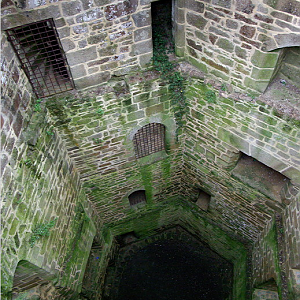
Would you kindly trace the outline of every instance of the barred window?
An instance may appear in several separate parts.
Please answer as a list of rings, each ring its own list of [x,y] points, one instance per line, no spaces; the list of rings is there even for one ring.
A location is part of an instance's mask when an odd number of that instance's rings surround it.
[[[29,80],[37,97],[41,98],[73,89],[74,85],[64,52],[60,43],[53,19],[49,19],[37,22],[36,22],[6,30],[8,38],[21,63],[21,66]]]
[[[137,191],[136,191],[129,195],[129,197],[128,197],[130,205],[132,206],[136,205],[140,203],[145,203],[146,201],[146,197],[145,190],[139,190]]]
[[[140,129],[137,132],[134,136],[133,141],[135,152],[136,158],[140,158],[151,154],[157,152],[165,150],[165,125],[158,123],[151,123],[144,126]]]

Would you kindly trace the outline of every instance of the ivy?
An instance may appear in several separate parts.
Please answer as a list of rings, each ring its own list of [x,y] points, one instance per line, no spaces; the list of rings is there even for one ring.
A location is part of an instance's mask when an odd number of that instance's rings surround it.
[[[57,218],[56,218],[48,223],[45,223],[37,225],[32,232],[29,242],[29,243],[31,247],[32,248],[36,242],[38,240],[42,237],[46,237],[49,236],[50,232],[50,229],[55,225]]]
[[[176,135],[178,139],[178,132],[184,124],[183,117],[187,110],[187,104],[185,94],[186,81],[185,79],[178,70],[178,64],[174,61],[170,61],[168,54],[170,53],[174,53],[174,43],[172,38],[172,29],[169,27],[161,24],[157,26],[153,26],[153,52],[152,65],[154,70],[158,71],[162,80],[168,84],[169,88],[169,92],[171,100],[171,107],[174,113],[175,121],[177,126],[177,130]]]

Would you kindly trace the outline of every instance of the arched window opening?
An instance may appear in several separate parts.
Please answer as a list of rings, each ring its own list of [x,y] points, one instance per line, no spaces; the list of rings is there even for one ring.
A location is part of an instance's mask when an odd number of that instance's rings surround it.
[[[133,142],[135,151],[136,158],[140,158],[151,154],[160,151],[165,150],[165,125],[158,123],[151,123],[144,126],[140,129],[136,133],[133,138]]]
[[[136,191],[129,195],[128,199],[129,199],[130,206],[134,206],[140,203],[146,203],[146,197],[145,190],[139,190],[137,191]]]

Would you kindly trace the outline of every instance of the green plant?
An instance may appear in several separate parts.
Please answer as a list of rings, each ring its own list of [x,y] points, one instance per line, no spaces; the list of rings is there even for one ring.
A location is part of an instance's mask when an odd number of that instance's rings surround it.
[[[97,109],[96,113],[97,111],[97,115],[98,113],[101,117],[104,113],[104,112],[102,108],[98,108],[100,109]]]
[[[187,106],[185,94],[185,90],[186,80],[177,69],[178,65],[174,62],[169,60],[168,53],[174,53],[174,44],[173,39],[169,39],[172,37],[171,29],[167,30],[165,26],[155,26],[153,29],[153,54],[152,63],[154,70],[158,71],[162,80],[169,84],[169,92],[171,100],[171,107],[174,113],[175,120],[177,125],[177,135],[178,131],[184,124],[182,119],[187,110]]]
[[[227,87],[225,83],[222,83],[221,88],[222,91],[226,91],[227,89]]]
[[[49,230],[55,225],[57,218],[56,218],[48,223],[38,224],[34,229],[32,232],[29,242],[29,243],[31,247],[32,248],[36,242],[38,240],[42,237],[46,237],[50,234]]]
[[[34,105],[34,111],[36,112],[40,112],[41,110],[41,105],[42,99],[38,98],[40,99],[37,99],[35,104]]]
[[[99,138],[92,138],[93,142],[96,144],[100,144],[101,143],[101,139]]]
[[[49,136],[53,136],[54,134],[53,127],[51,126],[47,131],[46,129],[46,134]]]
[[[216,95],[214,91],[210,90],[205,93],[205,97],[204,97],[207,102],[210,103],[215,103],[216,99]]]

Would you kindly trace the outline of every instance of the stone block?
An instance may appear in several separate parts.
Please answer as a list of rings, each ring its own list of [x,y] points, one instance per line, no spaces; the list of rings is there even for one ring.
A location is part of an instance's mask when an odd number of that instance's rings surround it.
[[[254,80],[269,80],[271,78],[274,71],[274,69],[263,69],[255,68],[255,67],[252,69],[251,76]]]
[[[238,11],[242,11],[244,13],[248,14],[252,13],[255,6],[252,2],[252,0],[241,0],[236,3],[236,8]]]
[[[102,57],[115,55],[117,47],[117,45],[115,44],[108,46],[104,48],[99,49],[99,56]]]
[[[61,42],[63,48],[65,52],[67,52],[73,49],[75,49],[75,47],[76,47],[74,43],[71,39],[65,38],[67,39],[62,39]]]
[[[103,17],[103,12],[99,9],[101,8],[95,8],[95,9],[85,12],[84,13],[77,16],[76,18],[76,22],[79,23],[89,22],[95,20],[99,19]]]
[[[138,29],[134,31],[134,42],[138,42],[152,38],[152,28],[150,27],[145,27],[147,28]]]
[[[227,19],[226,22],[226,26],[231,29],[237,29],[238,27],[238,23],[236,21],[229,19]]]
[[[224,38],[219,38],[216,44],[220,48],[226,51],[227,52],[228,52],[232,53],[234,49],[234,44],[230,41]]]
[[[141,67],[145,67],[146,65],[150,63],[152,56],[153,58],[153,53],[151,52],[149,53],[147,53],[139,56],[139,62]]]
[[[81,12],[82,10],[82,3],[79,1],[71,1],[69,2],[63,2],[62,5],[63,16],[67,16],[66,17],[75,15]]]
[[[207,65],[201,62],[200,63],[198,59],[195,59],[191,57],[188,58],[188,59],[191,64],[196,67],[201,71],[206,73],[208,72],[207,67]]]
[[[253,300],[279,300],[278,293],[275,291],[266,290],[260,289],[255,289],[253,295]]]
[[[257,80],[247,77],[246,77],[244,81],[244,85],[260,93],[263,93],[266,89],[269,83],[269,80],[264,81],[262,80]]]
[[[148,41],[138,42],[140,43],[135,43],[132,48],[133,48],[132,54],[135,56],[136,55],[138,55],[146,53],[152,52],[152,40],[146,40]]]
[[[247,25],[243,25],[240,29],[240,34],[241,34],[247,37],[247,38],[251,38],[249,39],[253,38],[254,35],[256,31],[255,27]]]
[[[196,27],[198,29],[203,30],[205,27],[208,21],[200,15],[195,14],[191,12],[188,12],[187,15],[187,23],[191,25]]]
[[[175,11],[175,17],[176,23],[183,24],[185,23],[185,11],[182,9],[177,8]]]
[[[224,129],[225,128],[219,128],[217,134],[220,139],[233,147],[238,150],[248,155],[249,155],[250,151],[250,147],[249,142],[237,135]]]
[[[100,34],[89,36],[87,39],[88,44],[97,44],[105,42],[105,41],[107,37],[107,33],[100,33]]]
[[[71,70],[72,75],[74,79],[76,79],[82,77],[86,75],[86,71],[84,65],[79,65],[72,67]]]
[[[204,9],[204,4],[201,2],[200,2],[193,0],[190,0],[186,1],[186,8],[187,8],[194,11],[199,13],[203,13]]]
[[[74,52],[72,52],[67,54],[67,58],[70,66],[72,66],[87,62],[88,61],[97,59],[97,55],[96,48],[94,45],[93,47],[91,47]]]
[[[235,46],[235,52],[238,57],[242,59],[247,59],[247,56],[248,52],[244,49],[238,46]]]
[[[278,34],[274,36],[276,43],[277,41],[278,47],[286,47],[299,46],[300,44],[300,34],[290,33],[285,33],[281,34]],[[267,49],[270,50],[274,50],[272,49]]]
[[[93,75],[80,78],[81,79],[74,80],[75,86],[79,89],[85,88],[91,86],[99,85],[109,80],[110,78],[110,72],[103,72],[96,75]]]
[[[163,104],[160,104],[146,108],[146,116],[150,117],[150,116],[154,114],[161,113],[163,112]]]
[[[262,68],[274,68],[276,65],[278,59],[279,53],[279,51],[270,53],[266,52],[258,51],[260,50],[255,50],[255,52],[251,58],[251,61],[254,66]]]
[[[212,4],[215,5],[220,6],[226,8],[230,8],[231,6],[231,0],[212,0]]]
[[[60,38],[61,39],[65,38],[70,36],[70,29],[67,25],[66,27],[61,28],[57,30]]]
[[[132,121],[140,119],[145,117],[145,115],[144,111],[135,111],[137,112],[130,113],[127,115],[127,119],[128,121]]]
[[[142,27],[151,25],[151,23],[150,10],[145,10],[138,12],[132,15],[132,17],[137,28],[138,27]]]

